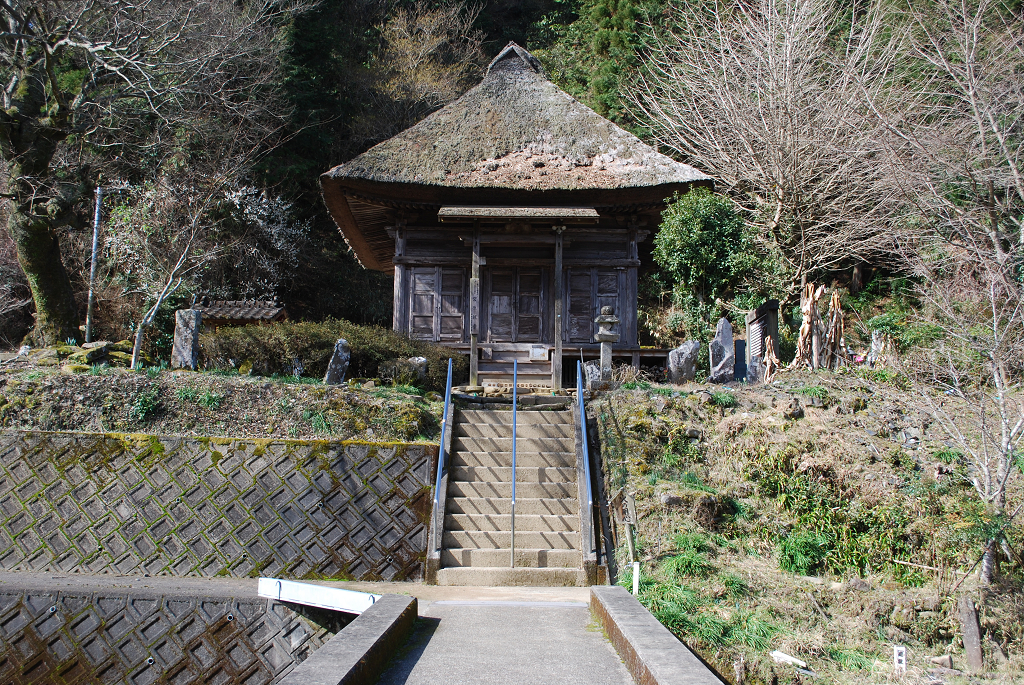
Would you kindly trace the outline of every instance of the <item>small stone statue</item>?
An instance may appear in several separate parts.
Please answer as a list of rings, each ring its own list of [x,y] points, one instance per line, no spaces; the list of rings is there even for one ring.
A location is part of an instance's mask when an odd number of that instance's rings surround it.
[[[611,327],[619,323],[620,319],[614,316],[612,306],[603,306],[600,315],[594,320],[598,325],[599,329],[593,338],[601,344],[600,355],[601,381],[612,381],[612,343],[618,342],[620,335],[612,331]]]

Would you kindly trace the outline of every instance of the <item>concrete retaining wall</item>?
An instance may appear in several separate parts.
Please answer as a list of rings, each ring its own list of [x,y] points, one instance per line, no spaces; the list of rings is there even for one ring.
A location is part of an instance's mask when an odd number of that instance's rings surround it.
[[[212,683],[264,685],[283,677],[329,639],[331,633],[280,604],[266,600],[162,594],[136,590],[106,590],[89,592],[34,590],[2,590],[0,596],[0,681],[8,685],[122,683],[145,685],[159,682],[180,685]]]
[[[0,566],[1,570],[199,576],[335,577],[368,580],[399,580],[421,578],[437,449],[436,445],[309,441],[204,439],[159,436],[7,431],[0,434]]]

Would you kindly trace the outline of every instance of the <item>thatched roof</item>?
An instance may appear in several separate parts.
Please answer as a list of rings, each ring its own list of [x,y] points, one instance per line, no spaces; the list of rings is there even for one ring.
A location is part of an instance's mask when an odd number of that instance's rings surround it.
[[[360,245],[364,228],[349,198],[361,203],[432,204],[552,204],[602,206],[660,203],[675,190],[684,190],[694,183],[711,184],[711,179],[694,168],[670,159],[569,96],[548,80],[536,58],[515,44],[509,44],[491,63],[482,82],[460,98],[410,128],[321,176],[324,196],[330,210],[363,264],[372,268],[387,268],[384,255],[369,256],[370,245]]]

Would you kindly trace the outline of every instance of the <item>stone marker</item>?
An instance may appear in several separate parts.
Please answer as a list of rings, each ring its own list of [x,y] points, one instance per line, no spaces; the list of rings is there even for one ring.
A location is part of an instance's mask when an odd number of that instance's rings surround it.
[[[736,340],[734,343],[734,378],[738,380],[747,380],[748,374],[748,368],[746,362],[746,358],[747,342],[743,340]]]
[[[177,310],[175,314],[175,329],[171,359],[171,368],[184,368],[198,371],[199,341],[199,336],[202,326],[202,311],[193,309]]]
[[[973,598],[967,595],[962,595],[959,601],[959,609],[965,654],[970,670],[974,672],[981,672],[984,667],[980,635],[980,628],[976,609]]]
[[[611,331],[611,327],[621,321],[613,313],[613,309],[609,306],[603,306],[600,315],[593,320],[599,325],[599,330],[594,336],[595,341],[600,343],[600,368],[602,381],[612,381],[612,343],[618,342],[620,335]]]
[[[595,384],[599,384],[601,379],[601,373],[600,362],[592,360],[591,361],[587,361],[583,364],[584,378],[587,390],[593,390]]]
[[[723,317],[718,322],[715,336],[709,345],[710,359],[710,372],[708,380],[712,383],[725,383],[734,380],[734,346],[732,326],[727,319]]]
[[[336,385],[343,382],[348,369],[351,355],[349,345],[345,339],[338,339],[337,341],[324,378],[324,385]]]
[[[410,367],[410,369],[417,385],[421,384],[426,381],[428,369],[428,360],[424,357],[412,357],[406,360]]]
[[[678,384],[694,380],[700,343],[696,341],[688,341],[669,352],[669,375],[671,383]]]

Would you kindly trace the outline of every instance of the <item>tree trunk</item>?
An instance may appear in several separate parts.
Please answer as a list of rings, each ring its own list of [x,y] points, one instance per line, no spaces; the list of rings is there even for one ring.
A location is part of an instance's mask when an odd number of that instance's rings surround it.
[[[25,341],[39,345],[47,345],[79,338],[79,322],[71,283],[61,258],[59,238],[55,228],[71,203],[68,198],[62,198],[50,178],[50,165],[58,145],[68,134],[66,112],[47,102],[44,63],[37,59],[17,75],[17,85],[11,107],[0,114],[0,152],[7,163],[8,189],[11,198],[8,230],[16,246],[20,265],[28,280],[35,306],[35,327]]]
[[[8,229],[16,246],[20,265],[28,281],[35,306],[35,327],[26,338],[26,342],[37,345],[52,345],[66,340],[79,338],[78,315],[70,280],[61,258],[59,238],[55,230],[45,218],[22,212],[20,204],[15,204],[8,218]]]
[[[997,560],[996,559],[996,545],[995,540],[990,540],[985,549],[979,573],[979,583],[986,586],[991,584],[995,573]]]

